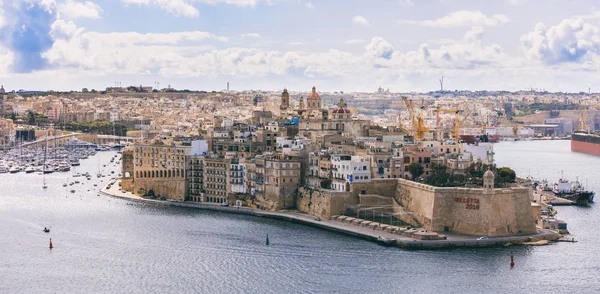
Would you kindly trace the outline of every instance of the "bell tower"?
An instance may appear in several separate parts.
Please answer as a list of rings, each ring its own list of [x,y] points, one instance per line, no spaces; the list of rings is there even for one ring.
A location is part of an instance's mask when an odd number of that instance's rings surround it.
[[[289,107],[289,94],[286,88],[285,90],[285,87],[281,95],[281,99],[280,110],[287,110]]]

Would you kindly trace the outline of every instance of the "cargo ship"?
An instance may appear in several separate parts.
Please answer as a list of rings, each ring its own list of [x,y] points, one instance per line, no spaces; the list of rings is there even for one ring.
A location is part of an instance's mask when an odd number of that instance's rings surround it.
[[[593,155],[600,156],[600,136],[595,134],[590,134],[577,132],[571,135],[571,150],[574,152],[579,152]]]
[[[586,190],[579,181],[571,182],[564,179],[560,179],[558,183],[555,184],[552,190],[556,196],[573,201],[578,205],[588,205],[589,203],[594,201],[595,192]]]
[[[478,136],[472,135],[460,135],[459,137],[461,141],[466,143],[469,144],[475,144],[481,142],[485,142],[494,143],[498,141],[500,137],[497,135],[476,135]]]

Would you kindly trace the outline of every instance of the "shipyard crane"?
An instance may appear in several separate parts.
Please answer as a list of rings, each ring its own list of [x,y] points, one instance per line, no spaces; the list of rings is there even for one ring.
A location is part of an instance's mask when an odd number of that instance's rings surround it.
[[[417,116],[411,103],[408,101],[408,97],[402,95],[402,98],[408,110],[412,123],[412,128],[413,128],[412,132],[416,140],[422,140],[425,138],[425,134],[428,132],[428,128],[424,124],[422,108]]]
[[[470,113],[465,114],[463,118],[461,119],[459,119],[459,112],[461,112],[462,111],[457,111],[455,117],[454,135],[456,143],[457,145],[459,142],[459,130],[460,128],[464,123],[468,117],[469,117]]]

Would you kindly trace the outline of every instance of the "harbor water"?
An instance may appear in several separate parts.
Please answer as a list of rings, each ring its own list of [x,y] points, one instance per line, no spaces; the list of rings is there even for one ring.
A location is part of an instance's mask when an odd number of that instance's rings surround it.
[[[577,243],[557,243],[546,246],[518,246],[487,248],[465,248],[416,251],[383,246],[356,238],[284,221],[176,207],[167,207],[127,201],[98,195],[98,188],[108,180],[112,169],[117,175],[119,167],[109,161],[117,152],[101,152],[81,162],[73,172],[46,174],[48,189],[42,190],[42,174],[0,174],[0,293],[349,293],[564,293],[568,292],[593,293],[600,291],[600,257],[597,253],[600,240],[600,216],[598,204],[587,207],[558,207],[558,217],[566,222]],[[591,189],[600,192],[600,157],[570,152],[569,141],[498,142],[495,147],[497,165],[513,167],[519,177],[547,178],[551,182],[558,180],[562,171],[571,180],[578,178]],[[71,178],[74,172],[89,172],[92,176],[89,181],[85,177]],[[512,269],[509,265],[511,252],[516,264]],[[99,167],[107,177],[96,178]],[[82,183],[62,187],[76,179]],[[55,249],[48,249],[50,236]],[[44,226],[50,228],[50,233],[43,233]],[[270,246],[264,245],[268,233]]]

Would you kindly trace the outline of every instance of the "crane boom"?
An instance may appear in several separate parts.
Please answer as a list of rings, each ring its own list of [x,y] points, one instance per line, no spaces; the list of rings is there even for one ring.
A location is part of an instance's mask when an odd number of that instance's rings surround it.
[[[411,117],[413,132],[414,137],[418,140],[422,140],[425,138],[425,134],[428,130],[424,123],[422,110],[419,114],[420,115],[415,114],[414,108],[413,107],[406,96],[402,96],[402,98],[409,112],[410,117]]]

